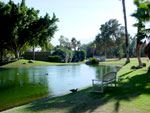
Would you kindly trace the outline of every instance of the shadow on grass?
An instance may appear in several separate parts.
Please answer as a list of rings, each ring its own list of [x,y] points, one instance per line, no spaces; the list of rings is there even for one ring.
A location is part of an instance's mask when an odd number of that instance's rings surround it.
[[[34,112],[46,110],[50,110],[50,111],[55,109],[55,113],[58,110],[68,109],[64,112],[71,113],[87,112],[91,112],[93,111],[99,107],[106,104],[112,100],[112,99],[115,100],[114,108],[113,108],[115,112],[118,112],[120,107],[120,101],[124,100],[126,101],[130,101],[135,98],[142,94],[150,94],[150,86],[149,85],[150,81],[150,77],[149,75],[150,73],[144,73],[146,74],[137,75],[132,77],[127,80],[127,82],[121,82],[119,86],[117,87],[112,87],[106,88],[104,93],[103,94],[95,93],[92,92],[92,87],[89,87],[85,89],[81,90],[80,90],[76,93],[72,93],[57,97],[38,103],[33,104],[25,109]],[[128,73],[128,74],[133,72],[132,71]],[[124,76],[123,74],[122,76]],[[147,87],[148,85],[149,87]]]
[[[133,71],[130,71],[119,76],[120,77],[126,76],[127,75],[133,72],[134,71],[136,70],[131,70]]]
[[[10,61],[6,61],[0,62],[0,66],[1,66],[11,63],[16,62],[16,60],[12,60]]]

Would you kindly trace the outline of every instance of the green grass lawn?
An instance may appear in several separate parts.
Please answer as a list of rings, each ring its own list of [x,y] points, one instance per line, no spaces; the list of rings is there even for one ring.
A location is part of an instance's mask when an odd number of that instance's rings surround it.
[[[125,59],[121,59],[123,60],[109,60],[100,64],[114,64],[119,65],[121,64],[125,66],[119,71],[117,75],[121,77],[121,80],[119,86],[115,87],[110,87],[105,89],[103,94],[97,93],[93,93],[92,91],[92,87],[90,86],[86,88],[82,89],[81,89],[76,93],[70,93],[59,96],[49,99],[32,104],[30,104],[17,108],[7,111],[9,113],[34,113],[32,112],[39,113],[90,113],[92,112],[97,113],[146,113],[150,113],[150,73],[147,72],[147,67],[148,67],[149,61],[146,60],[148,59],[142,59],[145,64],[146,62],[147,66],[143,68],[139,69],[131,69],[129,68],[133,65],[138,65],[137,60],[132,58],[130,63],[126,65],[124,65]]]
[[[72,63],[55,63],[51,62],[37,61],[35,59],[34,63],[28,63],[29,60],[22,59],[20,60],[6,64],[7,65],[0,66],[0,68],[12,68],[23,67],[36,66],[49,65],[63,65],[76,64],[80,64],[84,62]],[[27,64],[24,64],[25,63]]]

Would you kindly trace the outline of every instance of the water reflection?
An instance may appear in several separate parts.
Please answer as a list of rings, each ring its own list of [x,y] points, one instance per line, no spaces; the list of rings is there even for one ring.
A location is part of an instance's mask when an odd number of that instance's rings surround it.
[[[102,75],[103,75],[109,72],[114,72],[115,70],[115,72],[119,71],[120,67],[112,65],[102,65],[98,66],[94,65],[96,66],[90,66],[95,68],[95,79],[101,80],[102,79]]]
[[[101,79],[103,74],[104,74],[111,71],[118,71],[119,69],[118,67],[112,66],[90,66],[83,64],[79,65],[75,65],[57,66],[41,66],[26,68],[20,68],[8,69],[0,70],[0,88],[1,94],[0,92],[0,97],[4,94],[6,90],[10,90],[16,92],[22,93],[24,95],[30,95],[32,92],[32,95],[37,95],[40,93],[47,95],[47,94],[51,96],[61,94],[68,91],[73,88],[81,88],[86,86],[91,85],[91,79]]]

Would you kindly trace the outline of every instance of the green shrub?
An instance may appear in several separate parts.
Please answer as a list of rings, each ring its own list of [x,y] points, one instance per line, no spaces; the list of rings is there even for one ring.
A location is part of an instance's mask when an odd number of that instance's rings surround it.
[[[56,55],[61,56],[61,61],[67,63],[72,61],[73,54],[72,51],[62,47],[61,48],[57,47],[59,48],[56,48],[54,54],[53,52],[53,56]]]
[[[73,53],[73,57],[72,62],[77,62],[84,61],[86,57],[86,51],[85,50],[82,50],[78,51],[74,51]]]
[[[48,59],[49,62],[61,62],[61,56],[55,55],[53,56],[49,56]]]
[[[81,50],[80,53],[81,58],[80,56],[81,61],[84,61],[86,58],[87,54],[85,50]]]
[[[88,59],[91,64],[99,64],[99,60],[96,58],[90,58]]]

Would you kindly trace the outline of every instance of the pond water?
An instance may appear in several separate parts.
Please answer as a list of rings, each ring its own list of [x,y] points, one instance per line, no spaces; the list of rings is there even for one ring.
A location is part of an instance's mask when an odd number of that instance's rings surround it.
[[[29,101],[41,98],[48,96],[53,96],[65,93],[65,92],[69,92],[70,89],[75,88],[80,88],[85,87],[92,84],[92,79],[101,79],[103,74],[113,71],[117,71],[121,68],[111,65],[113,66],[91,66],[83,64],[79,64],[81,65],[72,65],[52,66],[41,66],[22,68],[1,69],[0,70],[0,101],[7,104],[7,100],[12,99],[11,102],[13,101],[20,100],[20,99],[25,102],[27,102],[26,101],[22,99],[32,98],[34,99],[29,100]],[[35,97],[39,97],[40,98],[35,98]]]

